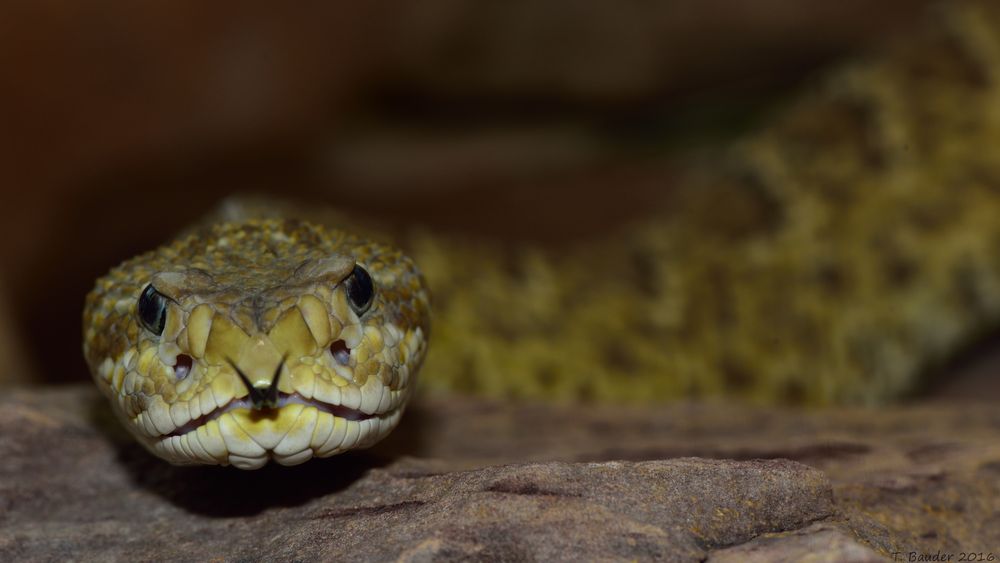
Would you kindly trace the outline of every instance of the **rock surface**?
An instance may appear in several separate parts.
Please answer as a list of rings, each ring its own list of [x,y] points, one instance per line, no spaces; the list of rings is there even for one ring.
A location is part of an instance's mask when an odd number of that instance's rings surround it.
[[[827,523],[816,523],[804,529],[786,533],[768,535],[737,546],[716,551],[708,559],[708,563],[768,563],[776,561],[806,560],[817,563],[872,563],[885,560],[880,555],[862,545],[843,531]]]
[[[777,561],[782,560],[873,561],[894,554],[973,551],[1000,554],[1000,414],[995,405],[928,406],[886,411],[801,412],[716,405],[681,405],[657,409],[621,409],[534,405],[510,406],[467,399],[422,398],[393,437],[375,449],[291,468],[271,467],[247,473],[225,468],[175,468],[149,456],[122,433],[93,389],[83,386],[13,391],[0,401],[0,560],[191,560],[316,560],[593,559],[693,561]]]

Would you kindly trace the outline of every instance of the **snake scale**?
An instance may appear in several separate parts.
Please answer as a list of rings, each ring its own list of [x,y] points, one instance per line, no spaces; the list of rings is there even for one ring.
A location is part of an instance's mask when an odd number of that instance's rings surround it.
[[[97,283],[84,312],[85,354],[95,379],[131,432],[152,452],[174,463],[213,463],[255,469],[270,459],[288,465],[373,444],[395,427],[422,363],[424,389],[546,400],[647,401],[726,395],[762,402],[878,404],[910,393],[929,370],[1000,319],[1000,8],[975,2],[947,4],[929,27],[877,56],[834,70],[756,132],[726,149],[671,190],[660,211],[622,231],[559,253],[532,247],[509,253],[490,243],[421,234],[406,239],[405,253],[334,230],[322,211],[232,204],[207,227],[114,269]],[[427,351],[433,298],[434,341]]]

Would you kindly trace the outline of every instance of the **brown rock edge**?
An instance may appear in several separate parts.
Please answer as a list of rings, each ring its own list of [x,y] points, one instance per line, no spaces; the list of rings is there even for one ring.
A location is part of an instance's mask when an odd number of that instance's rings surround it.
[[[993,404],[932,405],[884,410],[827,411],[818,413],[707,404],[634,409],[539,405],[504,405],[471,399],[420,399],[391,439],[374,449],[292,468],[272,467],[248,473],[225,468],[175,468],[149,456],[122,433],[93,388],[77,385],[12,391],[0,401],[0,560],[457,560],[559,560],[780,561],[785,560],[868,561],[925,555],[970,553],[1000,556],[1000,410]]]

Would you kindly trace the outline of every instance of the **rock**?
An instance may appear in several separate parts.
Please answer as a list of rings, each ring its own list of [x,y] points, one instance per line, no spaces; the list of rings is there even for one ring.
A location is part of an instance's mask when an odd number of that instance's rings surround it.
[[[817,523],[801,530],[773,535],[766,535],[741,545],[716,551],[708,558],[708,563],[769,563],[807,560],[817,563],[879,563],[886,559],[863,545],[843,531],[827,523]]]
[[[5,508],[5,531],[0,534],[0,552],[6,559],[41,558],[68,555],[85,560],[225,558],[278,560],[336,558],[357,560],[485,558],[489,560],[506,559],[654,558],[678,561],[703,560],[706,547],[741,542],[766,531],[798,527],[832,513],[829,485],[819,472],[793,462],[775,461],[742,462],[684,459],[652,462],[563,463],[493,466],[466,472],[403,462],[344,480],[342,491],[281,505],[281,492],[303,493],[309,485],[346,464],[320,463],[299,471],[250,474],[172,475],[171,480],[198,479],[151,496],[103,479],[72,481],[73,469],[67,463],[64,483],[85,494],[40,495],[40,491],[14,490],[12,506]],[[263,495],[279,506],[265,507],[252,502],[234,511],[229,499],[253,493],[260,485],[272,489]],[[45,513],[45,521],[31,517]]]
[[[714,405],[679,405],[669,408],[627,409],[540,405],[505,405],[470,399],[422,397],[396,434],[375,449],[289,468],[276,466],[252,473],[223,468],[176,468],[150,456],[124,434],[90,385],[10,391],[0,402],[0,560],[75,559],[372,560],[547,559],[783,560],[814,553],[829,560],[867,561],[896,552],[954,550],[1000,551],[1000,527],[995,510],[1000,496],[1000,418],[994,405],[930,406],[883,411],[834,411],[815,413]]]

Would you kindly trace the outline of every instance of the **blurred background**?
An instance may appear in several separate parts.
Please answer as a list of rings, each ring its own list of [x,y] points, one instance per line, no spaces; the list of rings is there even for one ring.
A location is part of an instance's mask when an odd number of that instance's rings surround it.
[[[6,364],[1,380],[54,382],[88,379],[80,351],[80,311],[93,280],[119,261],[160,244],[232,193],[264,193],[332,204],[342,210],[404,229],[419,225],[440,232],[553,245],[594,237],[637,218],[670,187],[675,171],[691,152],[721,143],[755,127],[819,71],[836,62],[865,53],[916,24],[927,3],[905,0],[827,2],[816,0],[574,0],[483,2],[456,0],[279,3],[251,1],[139,3],[116,0],[76,3],[59,0],[9,0],[0,6],[0,314],[0,354]]]

